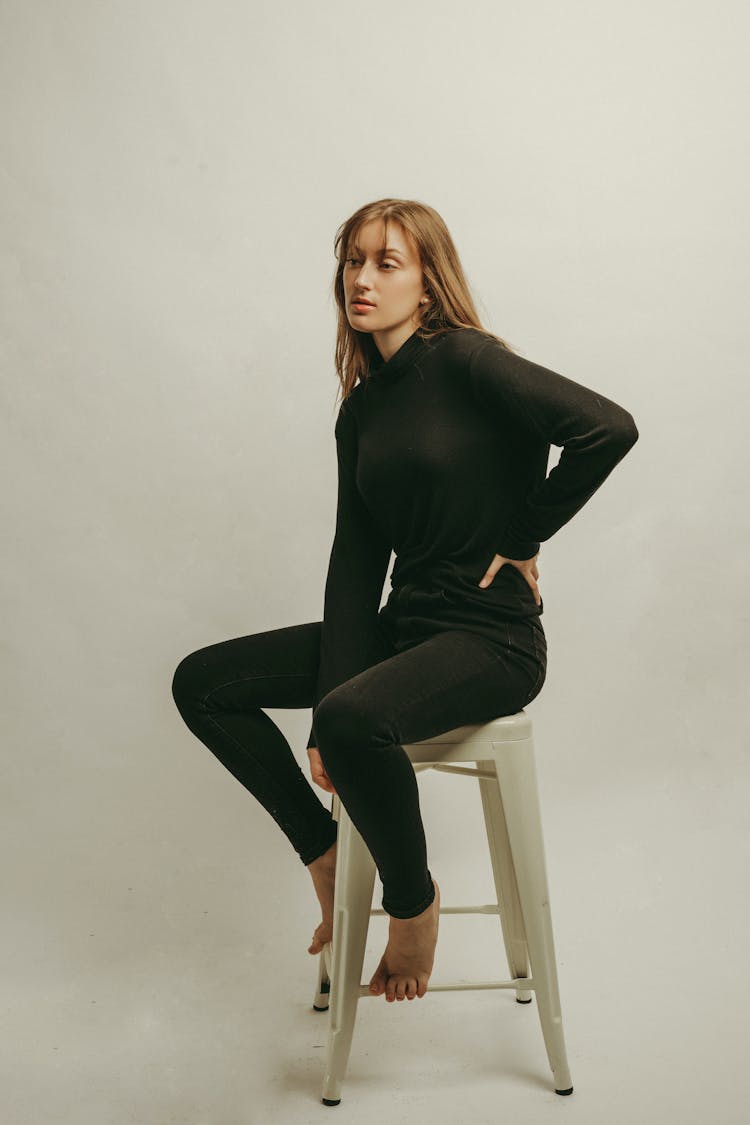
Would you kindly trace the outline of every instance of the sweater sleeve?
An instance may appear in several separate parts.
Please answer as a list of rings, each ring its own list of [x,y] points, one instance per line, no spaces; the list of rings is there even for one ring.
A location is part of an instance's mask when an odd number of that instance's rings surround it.
[[[621,406],[597,392],[509,351],[490,336],[470,355],[469,375],[473,391],[478,401],[489,410],[503,412],[514,424],[545,444],[547,456],[551,444],[563,447],[559,461],[542,481],[532,488],[515,508],[506,526],[498,531],[495,553],[519,562],[538,554],[541,542],[548,539],[577,513],[636,442],[639,435],[633,416]]]
[[[370,666],[378,659],[375,642],[380,601],[391,552],[391,545],[375,525],[356,484],[357,450],[356,422],[345,398],[341,405],[335,428],[338,469],[338,491],[336,525],[325,587],[319,670],[313,709],[329,691]],[[318,747],[313,721],[307,746]]]

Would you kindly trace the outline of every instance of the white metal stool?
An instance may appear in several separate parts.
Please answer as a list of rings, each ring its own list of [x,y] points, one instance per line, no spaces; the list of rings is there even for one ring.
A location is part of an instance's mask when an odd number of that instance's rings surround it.
[[[515,989],[517,1002],[527,1004],[536,993],[540,1023],[557,1094],[568,1095],[573,1089],[564,1043],[531,721],[524,710],[483,724],[463,726],[421,742],[403,746],[416,771],[432,769],[478,778],[498,903],[479,906],[440,907],[440,914],[499,914],[511,980],[428,984],[427,992],[479,989]],[[361,980],[370,916],[385,914],[385,910],[371,908],[376,870],[373,858],[338,797],[334,795],[332,812],[338,823],[333,936],[320,953],[314,1010],[325,1011],[330,1006],[330,1024],[322,1098],[323,1105],[338,1105],[349,1058],[359,998],[373,995]],[[455,764],[474,762],[474,767]]]

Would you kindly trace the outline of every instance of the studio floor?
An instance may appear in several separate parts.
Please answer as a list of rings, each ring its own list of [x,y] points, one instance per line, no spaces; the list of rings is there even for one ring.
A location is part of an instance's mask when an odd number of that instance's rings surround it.
[[[306,950],[319,915],[310,880],[270,819],[261,819],[244,791],[208,759],[194,759],[177,787],[166,766],[145,787],[123,761],[119,778],[91,764],[86,801],[74,779],[50,776],[36,790],[33,834],[26,827],[29,810],[16,800],[6,819],[3,949],[3,1119],[10,1125],[306,1125],[313,1121],[402,1122],[539,1123],[566,1120],[582,1125],[660,1123],[739,1125],[747,1120],[745,1065],[748,982],[744,902],[748,853],[744,791],[710,775],[654,773],[648,785],[603,784],[599,773],[587,789],[539,756],[539,770],[564,1026],[575,1090],[565,1099],[554,1094],[535,1004],[517,1005],[512,991],[438,993],[392,1005],[370,996],[360,1002],[348,1072],[338,1108],[319,1102],[329,1014],[312,1010],[316,963]],[[454,803],[447,774],[420,777],[431,864],[446,906],[494,901],[479,802],[463,798],[460,824],[449,824]],[[498,919],[488,916],[442,916],[433,981],[508,977]],[[363,980],[368,980],[385,946],[387,919],[372,917]]]

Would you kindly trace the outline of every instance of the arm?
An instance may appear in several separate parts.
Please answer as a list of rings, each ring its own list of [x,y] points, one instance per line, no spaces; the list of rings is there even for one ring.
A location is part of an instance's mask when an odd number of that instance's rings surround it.
[[[495,546],[496,552],[506,558],[525,561],[538,553],[541,541],[547,540],[579,511],[640,436],[631,413],[603,395],[507,350],[492,338],[487,338],[470,357],[469,375],[474,393],[481,404],[494,412],[500,411],[516,425],[544,443],[564,447],[559,460],[546,478],[531,489],[513,513],[509,523],[500,532]]]
[[[356,423],[345,399],[340,406],[335,429],[338,467],[338,491],[336,529],[330,557],[325,590],[319,671],[313,709],[329,691],[370,666],[377,660],[375,644],[378,610],[392,547],[376,527],[356,485],[357,445]],[[308,748],[318,746],[313,724],[307,744]]]

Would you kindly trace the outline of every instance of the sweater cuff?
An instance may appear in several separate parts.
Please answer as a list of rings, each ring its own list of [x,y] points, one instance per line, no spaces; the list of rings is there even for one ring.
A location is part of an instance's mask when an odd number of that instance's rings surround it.
[[[526,561],[537,555],[540,550],[540,542],[526,540],[516,537],[511,533],[505,532],[499,543],[495,545],[495,551],[504,557],[516,561]]]
[[[317,748],[317,741],[313,726],[311,729],[307,743],[307,749],[312,748]]]

